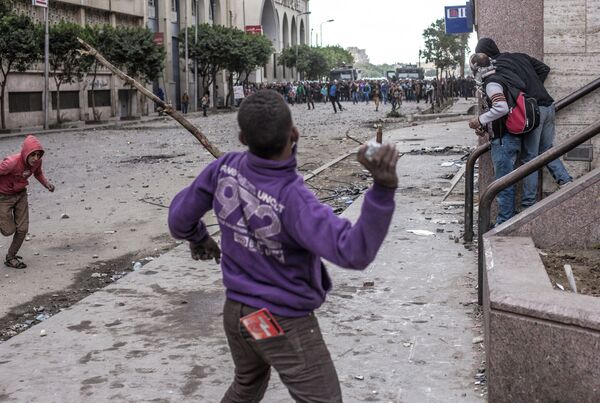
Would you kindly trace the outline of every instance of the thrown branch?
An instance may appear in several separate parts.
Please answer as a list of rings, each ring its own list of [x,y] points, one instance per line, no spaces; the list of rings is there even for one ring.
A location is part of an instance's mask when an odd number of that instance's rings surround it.
[[[135,80],[124,73],[109,62],[94,48],[78,37],[78,40],[86,50],[80,52],[94,57],[104,66],[124,81],[129,85],[136,88],[139,92],[163,108],[165,113],[169,115],[195,136],[208,152],[209,152],[216,158],[220,157],[223,153],[216,147],[193,125],[180,113],[173,109],[172,105],[163,101]]]

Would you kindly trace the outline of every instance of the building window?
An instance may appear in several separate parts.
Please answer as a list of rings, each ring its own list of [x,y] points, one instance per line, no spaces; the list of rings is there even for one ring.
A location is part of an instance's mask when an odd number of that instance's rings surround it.
[[[192,16],[196,16],[197,14],[197,0],[191,0],[191,14]]]
[[[173,12],[177,12],[177,0],[171,0],[171,11]]]
[[[95,107],[111,107],[111,97],[110,90],[96,90],[94,91],[88,91],[88,107],[92,108],[92,96],[95,101]]]
[[[277,55],[275,54],[273,54],[273,76],[275,80],[277,77]]]
[[[79,98],[79,91],[60,91],[60,109],[80,109]],[[56,110],[57,108],[57,93],[52,91],[52,108]]]
[[[157,18],[157,14],[156,12],[158,0],[148,0],[148,18],[153,18],[151,19]]]
[[[12,113],[20,112],[24,112],[43,111],[43,97],[42,92],[9,92],[9,112]]]

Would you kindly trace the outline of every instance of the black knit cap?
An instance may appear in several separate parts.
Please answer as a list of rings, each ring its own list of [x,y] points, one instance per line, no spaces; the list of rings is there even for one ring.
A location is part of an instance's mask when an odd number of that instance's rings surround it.
[[[495,42],[490,38],[481,38],[478,43],[475,49],[475,53],[483,53],[492,58],[494,58],[500,54],[500,52]]]

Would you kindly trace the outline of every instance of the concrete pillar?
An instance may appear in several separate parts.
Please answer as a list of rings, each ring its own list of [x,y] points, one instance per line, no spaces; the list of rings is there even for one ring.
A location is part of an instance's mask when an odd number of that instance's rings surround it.
[[[522,52],[543,60],[544,38],[544,1],[536,0],[476,0],[476,16],[475,20],[478,38],[489,37],[494,39],[502,52]]]

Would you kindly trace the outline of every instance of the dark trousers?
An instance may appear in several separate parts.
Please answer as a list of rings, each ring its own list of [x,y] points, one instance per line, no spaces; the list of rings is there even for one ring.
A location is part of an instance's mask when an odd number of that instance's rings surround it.
[[[338,106],[340,111],[344,110],[343,109],[342,106],[339,101],[337,97],[337,96],[335,97],[330,97],[330,100],[333,106],[334,112],[335,113],[337,113],[336,104],[336,102]]]
[[[323,340],[317,319],[313,313],[305,317],[291,318],[273,315],[284,331],[283,335],[268,339],[254,340],[240,323],[240,318],[258,309],[227,299],[224,309],[224,328],[235,366],[235,378],[222,400],[222,403],[252,403],[261,401],[267,388],[272,366],[278,372],[281,380],[288,389],[289,393],[296,402],[315,403],[337,403],[342,401],[338,377],[329,352]]]

